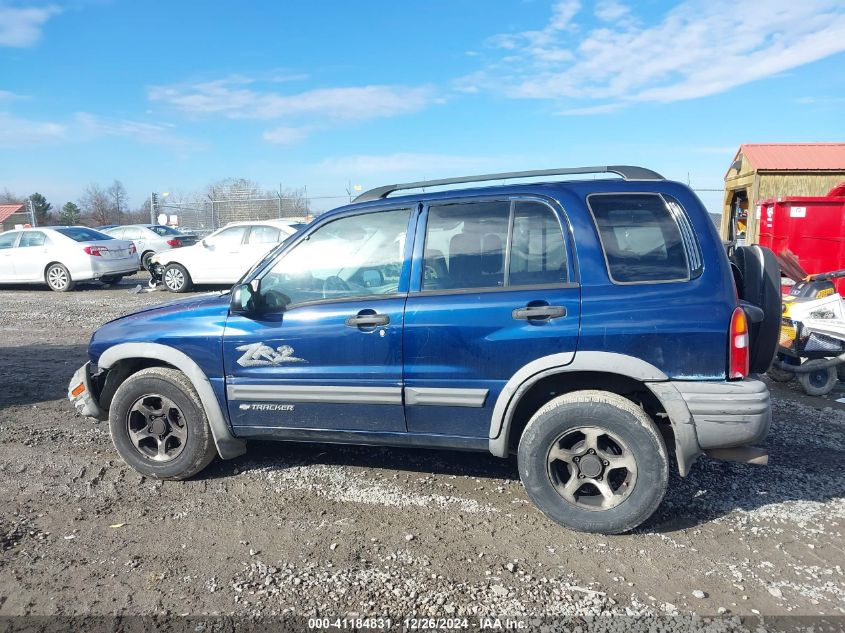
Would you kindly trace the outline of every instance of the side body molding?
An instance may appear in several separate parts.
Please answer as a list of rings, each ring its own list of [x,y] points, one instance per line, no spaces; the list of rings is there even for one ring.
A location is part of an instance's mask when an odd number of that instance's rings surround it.
[[[509,433],[513,415],[516,405],[523,394],[540,379],[553,374],[580,371],[593,371],[623,375],[642,382],[657,381],[667,381],[668,377],[656,367],[638,358],[614,353],[594,351],[579,351],[549,355],[535,360],[519,369],[504,386],[495,404],[491,420],[489,435],[489,449],[492,454],[501,457],[507,457]]]
[[[219,456],[224,459],[231,459],[246,452],[246,443],[232,435],[209,380],[199,366],[187,355],[172,347],[156,343],[122,343],[109,348],[102,354],[97,366],[106,370],[120,360],[143,358],[160,360],[175,367],[187,376],[196,390],[205,410]]]

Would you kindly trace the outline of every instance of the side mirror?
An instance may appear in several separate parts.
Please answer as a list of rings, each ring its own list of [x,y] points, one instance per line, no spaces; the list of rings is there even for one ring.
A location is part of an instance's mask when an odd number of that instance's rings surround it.
[[[208,243],[204,237],[201,241],[202,246],[207,248],[210,246],[209,241]]]
[[[260,299],[260,279],[256,279],[249,283],[238,284],[233,287],[230,296],[230,312],[234,314],[253,314],[257,312]]]

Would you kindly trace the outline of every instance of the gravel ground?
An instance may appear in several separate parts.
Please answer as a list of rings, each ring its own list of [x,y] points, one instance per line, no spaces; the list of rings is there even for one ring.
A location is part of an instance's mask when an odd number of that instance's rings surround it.
[[[710,624],[713,630],[751,630],[776,616],[803,616],[789,621],[838,631],[845,628],[845,407],[831,398],[807,398],[790,386],[774,385],[774,424],[768,440],[772,465],[759,467],[700,460],[686,479],[674,476],[664,503],[650,522],[633,533],[614,537],[573,533],[551,523],[532,506],[519,482],[515,463],[482,454],[306,444],[252,443],[247,456],[217,463],[187,483],[146,480],[122,463],[113,449],[106,426],[78,416],[64,397],[70,373],[85,361],[86,342],[97,325],[136,308],[174,298],[165,292],[132,292],[146,280],[140,275],[108,290],[92,284],[68,295],[33,289],[0,288],[0,493],[0,615],[224,614],[242,617],[300,615],[485,616],[638,616],[654,630],[702,621],[692,616],[722,616]],[[834,628],[820,627],[810,616],[825,616]]]

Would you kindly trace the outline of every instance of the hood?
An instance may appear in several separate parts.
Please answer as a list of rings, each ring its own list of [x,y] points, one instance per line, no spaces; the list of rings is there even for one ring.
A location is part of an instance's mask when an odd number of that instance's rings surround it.
[[[230,301],[229,296],[229,291],[206,293],[185,298],[181,298],[150,306],[141,308],[134,312],[116,318],[105,323],[102,327],[119,321],[132,320],[139,318],[147,319],[175,314],[201,308],[206,306],[219,304],[228,307]]]
[[[106,323],[94,332],[89,345],[89,356],[95,363],[105,349],[122,343],[137,342],[162,343],[178,348],[192,340],[200,338],[207,340],[222,336],[228,312],[230,299],[228,292],[222,294],[218,292],[190,297],[142,309]]]

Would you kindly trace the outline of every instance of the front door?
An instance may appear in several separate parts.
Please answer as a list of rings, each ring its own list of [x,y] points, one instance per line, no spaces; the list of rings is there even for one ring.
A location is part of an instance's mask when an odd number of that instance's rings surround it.
[[[413,261],[423,263],[415,267],[405,313],[404,364],[407,431],[479,438],[488,436],[493,407],[505,383],[523,366],[539,358],[555,354],[560,364],[570,363],[577,348],[580,314],[580,289],[571,276],[573,262],[560,211],[542,200],[521,199],[439,203],[425,209],[425,247],[418,238]]]
[[[224,357],[229,414],[236,432],[243,436],[284,436],[286,430],[326,429],[338,431],[405,432],[402,392],[402,326],[410,268],[411,244],[406,240],[413,211],[406,208],[347,215],[317,225],[283,252],[260,276],[260,303],[264,306],[258,316],[229,315],[224,337]]]
[[[40,281],[44,279],[44,271],[50,260],[46,234],[40,231],[31,230],[22,232],[14,257],[15,277],[21,281]]]
[[[17,251],[14,247],[20,232],[9,232],[0,235],[0,283],[12,281],[16,279],[14,262],[14,257]]]

